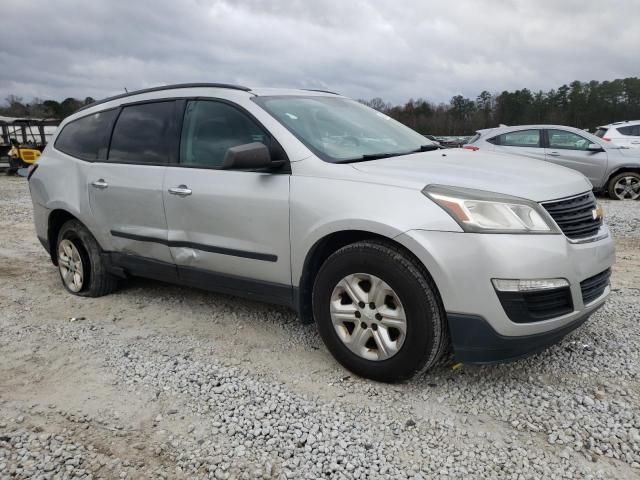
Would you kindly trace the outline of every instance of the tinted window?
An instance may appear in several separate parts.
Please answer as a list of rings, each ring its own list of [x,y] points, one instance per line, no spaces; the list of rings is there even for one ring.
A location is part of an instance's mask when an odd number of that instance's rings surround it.
[[[128,106],[123,109],[115,125],[109,153],[109,161],[118,162],[149,163],[167,163],[174,143],[175,102],[159,102]]]
[[[607,128],[598,128],[595,133],[595,136],[602,138],[604,137],[608,130]]]
[[[504,146],[529,147],[540,147],[540,130],[524,130],[522,131],[518,131],[506,133],[499,136],[498,140],[498,144]]]
[[[626,126],[624,127],[618,127],[617,129],[620,134],[627,136],[640,136],[640,126]]]
[[[66,125],[58,136],[55,142],[55,148],[65,153],[85,160],[92,161],[103,160],[106,158],[111,128],[114,120],[117,115],[118,109],[96,113],[71,122]]]
[[[584,150],[588,150],[588,147],[591,142],[583,137],[574,133],[562,130],[548,130],[549,147],[556,149]]]
[[[187,104],[182,132],[181,145],[181,163],[185,165],[215,168],[220,167],[229,148],[249,143],[260,142],[269,145],[269,138],[265,133],[254,121],[241,111],[225,103],[213,101],[192,101]]]

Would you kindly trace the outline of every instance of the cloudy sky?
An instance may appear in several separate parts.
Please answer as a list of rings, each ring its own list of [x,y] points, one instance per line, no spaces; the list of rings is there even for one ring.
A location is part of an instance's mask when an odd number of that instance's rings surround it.
[[[0,38],[0,100],[10,94],[31,98],[101,97],[130,90],[169,83],[210,81],[237,83],[249,86],[274,86],[331,89],[356,98],[382,97],[395,103],[418,97],[442,102],[459,93],[474,98],[482,90],[496,91],[526,87],[535,90],[553,88],[573,80],[601,80],[640,75],[640,6],[637,0],[366,0],[2,0]]]

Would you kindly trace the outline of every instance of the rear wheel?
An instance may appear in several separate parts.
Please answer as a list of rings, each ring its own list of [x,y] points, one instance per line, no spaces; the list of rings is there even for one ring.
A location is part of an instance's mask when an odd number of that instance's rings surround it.
[[[363,241],[344,247],[333,254],[325,261],[316,278],[313,291],[313,310],[320,334],[331,353],[346,368],[363,377],[390,382],[406,379],[434,365],[442,356],[448,345],[446,318],[435,286],[420,263],[397,246],[378,241]]]
[[[11,157],[9,159],[9,166],[6,172],[8,176],[16,175],[15,174],[22,165],[22,162],[18,159]]]
[[[609,196],[613,199],[623,200],[625,199],[636,200],[640,199],[640,173],[634,172],[624,172],[617,175],[610,180],[608,190]]]
[[[106,265],[101,255],[101,250],[96,240],[84,225],[76,220],[69,220],[60,228],[56,248],[57,260],[60,276],[63,284],[70,293],[81,296],[94,297],[102,296],[112,292],[117,287],[117,278],[109,273]]]

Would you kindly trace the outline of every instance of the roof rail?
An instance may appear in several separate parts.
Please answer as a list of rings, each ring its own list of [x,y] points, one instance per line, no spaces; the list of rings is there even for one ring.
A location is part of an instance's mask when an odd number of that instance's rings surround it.
[[[337,95],[341,95],[339,93],[331,91],[319,89],[303,89],[301,90],[307,91],[325,93]]]
[[[105,98],[84,106],[76,111],[81,111],[91,107],[111,101],[135,95],[159,91],[184,88],[197,88],[201,87],[218,88],[222,88],[238,90],[249,92],[251,89],[247,87],[238,85],[219,83],[184,83],[182,84],[175,84],[149,88],[134,91]]]

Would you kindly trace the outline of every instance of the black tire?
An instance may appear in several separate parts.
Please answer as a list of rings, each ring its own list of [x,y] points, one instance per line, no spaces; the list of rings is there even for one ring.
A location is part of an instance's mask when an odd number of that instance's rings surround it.
[[[404,380],[435,365],[448,349],[449,339],[445,312],[436,287],[423,265],[400,247],[383,241],[371,240],[347,245],[334,253],[326,260],[320,269],[314,283],[312,300],[314,316],[324,343],[339,363],[359,376],[385,382],[394,382]],[[387,360],[369,360],[356,355],[342,342],[331,321],[330,304],[332,292],[339,281],[346,276],[355,273],[364,273],[377,276],[389,285],[397,295],[404,307],[407,329],[405,340],[398,352]]]
[[[619,180],[625,177],[631,177],[637,179],[638,182],[640,182],[640,173],[636,172],[622,172],[611,179],[608,184],[607,188],[609,197],[615,200],[621,200],[621,198],[616,194],[615,190],[615,186]]]
[[[10,157],[9,160],[9,166],[7,170],[7,176],[10,176],[15,175],[18,170],[21,166],[22,162],[20,160]]]
[[[84,225],[77,220],[68,220],[60,229],[56,243],[56,256],[59,249],[60,242],[65,239],[70,241],[77,249],[80,255],[84,272],[84,278],[82,287],[80,291],[76,292],[70,289],[65,282],[60,267],[59,270],[61,280],[66,290],[75,295],[87,297],[98,297],[106,295],[114,291],[117,286],[117,278],[107,271],[107,267],[101,255],[102,251],[94,237]]]

